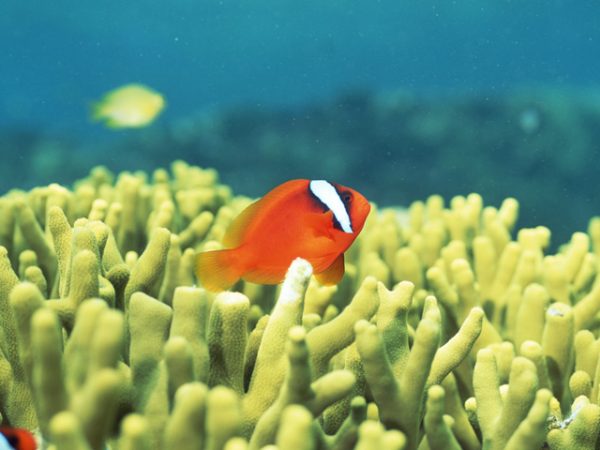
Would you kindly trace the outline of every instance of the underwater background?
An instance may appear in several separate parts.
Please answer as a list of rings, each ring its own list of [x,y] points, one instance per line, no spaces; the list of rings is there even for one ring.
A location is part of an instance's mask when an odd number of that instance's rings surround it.
[[[584,230],[591,216],[598,214],[598,181],[600,129],[600,25],[595,1],[426,1],[372,0],[342,1],[332,0],[176,1],[30,2],[3,0],[0,5],[0,154],[0,190],[23,189],[54,182],[70,184],[100,163],[112,170],[152,170],[179,158],[204,167],[213,167],[236,192],[257,197],[288,178],[323,178],[352,186],[380,205],[404,205],[437,192],[447,199],[457,194],[480,193],[488,204],[497,205],[509,195],[520,200],[520,226],[547,225],[552,231],[553,246],[566,241],[573,231]],[[90,120],[90,106],[108,91],[131,82],[143,83],[163,94],[167,106],[159,117],[145,128],[114,131]]]

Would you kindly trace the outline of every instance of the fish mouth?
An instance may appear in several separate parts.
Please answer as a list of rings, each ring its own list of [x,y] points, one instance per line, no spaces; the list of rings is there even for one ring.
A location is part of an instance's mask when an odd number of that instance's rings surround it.
[[[353,220],[355,226],[354,231],[356,234],[360,233],[365,222],[372,209],[370,204],[365,198],[363,202],[362,200],[357,206],[356,210],[355,220]]]
[[[367,217],[371,210],[371,205],[365,198],[364,203],[363,202],[360,206],[359,214],[364,215],[365,219]]]

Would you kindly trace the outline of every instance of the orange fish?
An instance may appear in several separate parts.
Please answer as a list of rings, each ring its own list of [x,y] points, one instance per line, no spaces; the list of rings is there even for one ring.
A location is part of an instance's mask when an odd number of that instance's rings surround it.
[[[235,219],[225,234],[223,242],[227,249],[200,253],[197,257],[196,272],[203,286],[210,291],[227,290],[241,278],[250,282],[264,284],[276,284],[282,282],[289,266],[297,256],[310,262],[318,281],[323,284],[329,285],[338,283],[344,274],[344,253],[359,234],[370,210],[370,206],[366,198],[353,189],[323,180],[310,180],[298,179],[283,183],[249,206]]]
[[[7,445],[16,450],[35,450],[37,446],[35,439],[31,433],[25,429],[15,428],[7,426],[0,426],[0,449],[5,449]]]

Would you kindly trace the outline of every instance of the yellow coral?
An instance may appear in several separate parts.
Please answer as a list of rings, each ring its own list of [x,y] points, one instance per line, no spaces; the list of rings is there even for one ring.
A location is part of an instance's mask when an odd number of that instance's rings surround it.
[[[348,253],[346,276],[336,288],[318,286],[306,261],[295,261],[280,289],[240,283],[234,291],[214,295],[197,286],[192,263],[197,249],[217,248],[227,226],[250,199],[232,196],[230,188],[219,184],[216,172],[175,162],[170,172],[160,169],[152,175],[126,173],[114,178],[106,169],[96,169],[71,190],[55,185],[0,197],[0,412],[4,423],[40,431],[42,438],[60,449],[167,449],[193,448],[222,449],[438,449],[596,448],[599,433],[600,401],[600,283],[597,278],[600,235],[600,218],[591,220],[588,233],[577,233],[557,254],[548,254],[550,231],[543,227],[515,230],[519,204],[510,198],[498,208],[485,207],[480,195],[457,196],[446,205],[439,195],[411,205],[403,222],[395,209],[374,210],[356,244]]]

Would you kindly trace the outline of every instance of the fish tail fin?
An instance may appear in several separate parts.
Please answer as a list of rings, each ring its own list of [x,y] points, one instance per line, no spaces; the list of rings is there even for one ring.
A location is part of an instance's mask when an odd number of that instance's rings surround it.
[[[239,263],[234,248],[227,250],[220,250],[203,252],[198,254],[196,258],[196,273],[203,287],[212,292],[227,290],[241,278],[242,274],[239,268]]]
[[[104,118],[103,107],[103,103],[99,101],[93,101],[95,102],[90,102],[89,107],[89,114],[90,120],[94,122],[98,122],[102,120]]]

